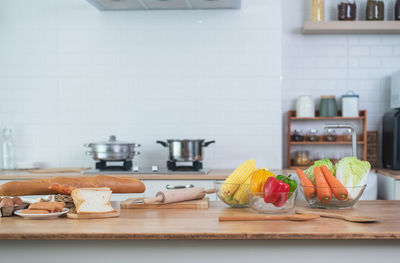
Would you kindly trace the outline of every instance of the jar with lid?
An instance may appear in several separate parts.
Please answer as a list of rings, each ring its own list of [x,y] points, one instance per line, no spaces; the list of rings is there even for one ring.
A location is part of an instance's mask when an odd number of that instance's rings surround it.
[[[309,156],[309,152],[307,151],[299,151],[296,153],[295,160],[295,165],[300,166],[306,166],[310,165],[311,161]]]
[[[332,95],[327,95],[329,96],[321,96],[320,105],[319,110],[320,108],[319,115],[319,116],[324,117],[336,117],[337,115],[337,106],[336,97]]]
[[[324,21],[324,0],[311,0],[311,21],[318,22]]]
[[[337,140],[337,137],[335,129],[329,128],[327,129],[326,130],[326,131],[324,135],[324,140],[329,142],[333,142]]]
[[[318,134],[318,130],[316,129],[310,129],[309,133],[307,139],[308,137],[308,141],[315,142],[319,141],[320,140],[320,136]]]
[[[305,137],[302,129],[296,129],[293,136],[293,141],[299,142],[300,141],[304,141],[305,139]]]
[[[343,140],[346,141],[352,141],[352,130],[350,129],[346,129],[343,134]]]
[[[357,6],[355,2],[352,3],[348,1],[346,2],[342,2],[339,4],[338,5],[338,20],[341,21],[352,21],[356,20]]]
[[[397,0],[395,4],[395,13],[394,11],[395,15],[395,20],[400,20],[400,0]]]
[[[368,0],[367,4],[366,15],[366,20],[384,20],[384,2],[382,1],[372,0]]]
[[[296,104],[296,117],[303,117],[301,118],[310,117],[315,117],[315,109],[314,102],[311,96],[301,96],[297,99]]]
[[[345,117],[358,117],[359,115],[359,95],[356,94],[352,91],[350,91],[343,95],[342,96],[342,116]]]

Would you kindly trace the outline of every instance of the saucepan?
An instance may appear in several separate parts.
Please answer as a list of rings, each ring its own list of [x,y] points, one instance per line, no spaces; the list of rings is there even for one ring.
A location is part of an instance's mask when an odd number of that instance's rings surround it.
[[[210,141],[206,142],[202,139],[194,139],[196,140],[189,139],[185,139],[181,140],[177,139],[170,139],[165,142],[163,141],[156,141],[161,145],[169,148],[169,160],[176,162],[186,162],[203,161],[203,147],[206,147],[215,142],[216,141]]]

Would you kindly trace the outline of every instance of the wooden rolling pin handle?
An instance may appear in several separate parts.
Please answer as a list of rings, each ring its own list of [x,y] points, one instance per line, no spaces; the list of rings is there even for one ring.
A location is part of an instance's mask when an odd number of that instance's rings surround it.
[[[208,194],[212,194],[216,193],[216,189],[214,188],[210,189],[205,190],[205,193]]]
[[[162,195],[157,195],[156,197],[150,198],[144,198],[143,200],[144,204],[151,204],[159,202],[163,202],[164,200],[164,196]]]

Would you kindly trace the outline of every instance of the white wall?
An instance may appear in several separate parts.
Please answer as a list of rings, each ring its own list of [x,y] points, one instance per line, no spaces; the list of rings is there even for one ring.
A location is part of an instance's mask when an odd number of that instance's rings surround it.
[[[385,112],[389,110],[390,100],[390,86],[389,77],[394,72],[400,70],[400,35],[301,35],[300,31],[304,21],[309,20],[310,0],[284,0],[282,6],[283,14],[283,66],[282,73],[284,77],[282,94],[283,118],[283,133],[287,135],[287,111],[295,108],[295,99],[301,95],[312,95],[315,99],[317,108],[320,95],[336,95],[338,99],[348,90],[352,90],[360,95],[360,109],[368,109],[368,130],[377,130],[381,133],[381,120]],[[336,6],[339,1],[325,1],[327,18],[335,20]],[[365,6],[366,0],[358,0],[358,15],[361,20],[365,17]],[[394,1],[386,1],[387,18],[393,18],[390,9]],[[287,162],[286,145],[286,135],[284,141],[284,166]],[[328,152],[327,157],[333,157]]]
[[[167,157],[167,150],[155,144],[156,139],[179,138],[197,138],[214,139],[218,142],[205,150],[206,167],[233,167],[250,157],[256,158],[259,164],[278,169],[282,164],[281,141],[281,2],[274,0],[261,0],[243,1],[242,10],[100,12],[83,0],[0,0],[0,126],[12,124],[15,130],[16,150],[19,161],[43,161],[49,166],[85,166],[94,164],[84,153],[83,143],[106,139],[108,135],[114,134],[121,139],[143,144],[138,162],[145,165],[164,164]]]

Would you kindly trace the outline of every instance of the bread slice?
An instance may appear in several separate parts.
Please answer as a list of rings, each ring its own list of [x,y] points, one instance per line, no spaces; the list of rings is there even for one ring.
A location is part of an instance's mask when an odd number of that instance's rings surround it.
[[[71,194],[78,214],[83,213],[104,213],[113,212],[114,210],[110,204],[110,200],[112,192],[109,188],[105,187],[103,188],[84,188],[74,189]]]

